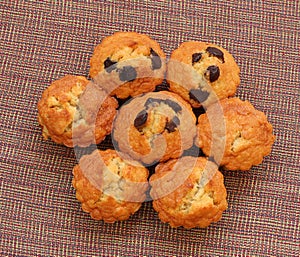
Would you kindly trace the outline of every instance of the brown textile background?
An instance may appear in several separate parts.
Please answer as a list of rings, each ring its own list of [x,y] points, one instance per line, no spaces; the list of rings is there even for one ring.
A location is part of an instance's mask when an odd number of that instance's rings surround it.
[[[0,0],[0,43],[1,63],[0,121],[0,256],[299,256],[300,172],[299,111],[300,72],[299,45],[299,1],[256,0],[250,1],[87,1],[20,1]],[[263,163],[247,172],[224,172],[228,194],[229,208],[224,214],[222,220],[206,229],[173,229],[159,221],[149,202],[144,204],[140,211],[129,220],[121,223],[107,224],[93,220],[81,210],[71,183],[72,177],[71,170],[77,162],[73,150],[42,139],[37,120],[36,104],[43,90],[54,80],[68,74],[88,75],[90,57],[94,48],[103,37],[120,30],[146,33],[158,41],[168,56],[182,41],[199,40],[217,43],[230,51],[235,57],[241,69],[241,85],[237,94],[240,98],[250,100],[256,108],[265,112],[273,125],[277,139],[271,155],[266,158]],[[110,144],[108,139],[100,147],[105,148]]]

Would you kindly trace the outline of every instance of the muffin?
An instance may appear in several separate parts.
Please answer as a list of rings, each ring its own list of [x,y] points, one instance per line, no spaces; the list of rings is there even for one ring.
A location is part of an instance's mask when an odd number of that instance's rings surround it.
[[[99,45],[97,45],[90,60],[90,75],[95,81],[97,83],[103,87],[113,96],[122,99],[138,95],[142,93],[154,91],[156,86],[157,85],[161,84],[164,78],[166,69],[165,58],[165,54],[158,43],[147,35],[134,32],[117,32],[112,35],[105,37]]]
[[[42,134],[45,139],[51,138],[55,142],[70,147],[76,146],[84,147],[94,143],[99,143],[111,132],[113,120],[115,116],[118,105],[117,100],[107,95],[105,91],[91,83],[84,77],[80,76],[67,75],[62,78],[53,82],[43,93],[41,98],[38,103],[38,121],[42,128]]]
[[[196,135],[196,118],[190,105],[177,95],[166,91],[152,92],[133,98],[122,106],[119,110],[113,125],[112,138],[116,148],[124,158],[139,161],[146,165],[152,165],[157,162],[179,157],[183,151],[191,147]]]
[[[96,220],[102,220],[108,223],[112,223],[116,221],[128,220],[134,213],[138,211],[142,203],[146,198],[146,191],[148,187],[148,170],[142,166],[134,166],[127,163],[119,157],[115,150],[108,149],[104,151],[98,150],[93,151],[90,155],[86,155],[81,158],[79,164],[74,167],[73,172],[74,177],[72,183],[76,191],[76,197],[81,204],[83,211],[89,213],[92,218]]]
[[[179,159],[172,159],[165,163],[161,163],[156,166],[154,175],[151,176],[150,181],[151,189],[150,194],[153,199],[153,208],[157,211],[161,221],[167,223],[172,227],[177,227],[182,226],[186,228],[193,228],[198,227],[203,228],[208,226],[212,223],[220,220],[223,212],[227,207],[227,196],[226,189],[223,182],[223,175],[218,170],[217,166],[203,157],[196,157],[186,156]]]
[[[233,57],[228,51],[221,47],[214,44],[204,42],[192,41],[182,43],[177,49],[175,49],[172,53],[167,69],[167,80],[170,85],[170,89],[169,90],[178,94],[184,99],[190,103],[193,107],[197,108],[203,105],[208,106],[219,99],[223,99],[234,95],[240,83],[240,70]]]
[[[272,132],[273,131],[272,126],[268,121],[266,116],[263,112],[256,110],[252,104],[247,101],[243,101],[238,98],[231,98],[229,99],[224,99],[208,108],[206,113],[199,116],[197,125],[198,135],[196,139],[196,143],[202,150],[206,156],[212,156],[216,159],[220,160],[220,164],[224,169],[231,170],[248,170],[254,165],[260,164],[263,160],[264,156],[270,154],[275,138]],[[216,139],[224,139],[219,142],[219,147],[215,147],[213,152],[211,148],[212,142]],[[212,127],[219,127],[222,122],[226,123],[223,130],[216,130],[212,133]],[[216,113],[220,112],[221,107],[223,114],[223,120],[215,119]],[[224,149],[223,153],[219,152],[218,149]]]

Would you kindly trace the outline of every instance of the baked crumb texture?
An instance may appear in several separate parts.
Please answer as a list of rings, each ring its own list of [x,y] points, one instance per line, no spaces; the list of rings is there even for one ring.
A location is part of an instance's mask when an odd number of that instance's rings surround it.
[[[94,143],[99,143],[104,139],[106,135],[110,134],[112,127],[112,123],[116,113],[116,109],[118,105],[117,100],[107,95],[105,91],[91,83],[85,77],[79,76],[67,75],[62,78],[53,82],[43,93],[38,105],[38,120],[42,128],[42,134],[45,139],[51,138],[55,142],[59,144],[63,144],[71,148],[76,145],[84,147]]]
[[[104,38],[100,44],[95,47],[93,54],[90,60],[90,75],[94,80],[97,83],[107,90],[111,95],[121,99],[138,95],[142,93],[154,91],[156,86],[162,83],[166,72],[166,58],[165,54],[158,43],[146,35],[133,32],[117,32],[112,35]]]
[[[191,104],[193,107],[197,108],[202,105],[206,107],[219,99],[223,99],[234,95],[240,83],[240,70],[233,57],[228,51],[221,47],[214,44],[204,42],[192,41],[182,43],[177,49],[175,49],[172,53],[167,66],[167,80],[170,85],[170,91],[176,93]]]
[[[227,195],[223,180],[223,175],[218,170],[217,166],[203,157],[193,157],[187,156],[179,159],[180,160],[172,159],[165,163],[159,163],[155,170],[155,174],[151,176],[150,181],[151,189],[150,194],[153,198],[153,207],[158,213],[160,220],[166,223],[169,223],[171,227],[177,227],[182,226],[186,228],[192,228],[199,227],[203,228],[209,226],[212,222],[216,222],[220,220],[223,212],[227,207]],[[175,180],[183,180],[179,186],[174,186],[172,183],[168,183],[168,176],[172,173]],[[204,175],[212,178],[206,183],[202,183]],[[166,184],[170,187],[171,191],[166,194]],[[207,174],[206,169],[208,168],[211,174]],[[188,164],[193,163],[192,167]]]
[[[76,191],[76,197],[81,204],[83,211],[89,213],[92,218],[96,220],[104,220],[105,222],[112,223],[116,221],[120,221],[129,219],[131,215],[138,211],[142,203],[146,198],[146,191],[148,187],[148,170],[142,166],[134,166],[123,161],[114,150],[109,149],[104,151],[100,150],[95,150],[92,154],[83,156],[78,165],[74,166],[73,173],[74,177],[72,183]]]
[[[263,160],[264,156],[270,154],[272,146],[275,140],[275,137],[272,132],[273,130],[272,126],[268,121],[266,116],[263,112],[256,110],[252,104],[247,101],[243,101],[238,98],[231,98],[220,101],[220,105],[223,111],[223,115],[225,123],[225,131],[220,131],[216,130],[213,135],[211,128],[211,124],[218,126],[218,121],[214,121],[211,123],[209,117],[214,118],[214,113],[218,112],[219,106],[215,104],[209,107],[206,113],[199,116],[197,125],[198,135],[196,138],[196,143],[202,150],[206,156],[214,156],[221,160],[219,165],[228,170],[248,170],[254,165],[260,164]],[[223,156],[216,156],[217,152],[211,152],[211,143],[214,138],[224,138],[224,145],[225,147]]]

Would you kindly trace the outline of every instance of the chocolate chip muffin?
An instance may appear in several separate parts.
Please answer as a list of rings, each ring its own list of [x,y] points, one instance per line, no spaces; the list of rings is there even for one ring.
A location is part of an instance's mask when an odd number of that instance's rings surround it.
[[[222,99],[219,104],[216,103],[208,108],[206,113],[199,116],[197,128],[198,130],[198,136],[195,143],[201,148],[205,155],[213,157],[220,160],[220,165],[229,170],[248,170],[254,165],[258,165],[263,161],[263,157],[270,154],[275,138],[272,132],[272,126],[268,121],[266,116],[263,112],[256,110],[252,104],[247,101],[243,101],[238,98]],[[221,106],[223,113],[223,118],[225,122],[224,130],[216,130],[213,134],[211,127],[218,127],[221,122],[222,121],[214,119],[215,114],[220,111]],[[223,139],[219,141],[220,147],[214,147],[215,151],[211,150],[212,141],[216,138]],[[222,148],[225,150],[222,153],[217,150]]]
[[[129,219],[131,215],[138,211],[142,203],[146,198],[146,191],[148,187],[147,176],[148,178],[148,170],[142,166],[134,166],[127,163],[119,157],[115,151],[110,149],[104,151],[96,150],[89,155],[86,155],[81,158],[79,164],[74,167],[73,172],[74,177],[72,183],[76,191],[76,197],[81,204],[83,211],[89,213],[92,218],[96,220],[104,220],[105,222],[112,223],[116,221],[120,221]]]
[[[178,94],[196,108],[205,105],[207,106],[219,99],[223,99],[234,95],[240,82],[240,70],[233,57],[228,51],[221,47],[214,44],[195,41],[189,41],[183,43],[176,49],[172,52],[170,60],[168,63],[167,74],[167,79],[170,85],[170,91],[174,92]]]
[[[115,120],[112,133],[112,137],[116,147],[119,150],[121,155],[129,159],[137,160],[147,165],[151,165],[159,161],[165,161],[171,158],[176,158],[180,156],[182,152],[192,146],[196,131],[196,119],[194,114],[190,105],[177,95],[173,93],[165,91],[159,92],[151,92],[134,98],[122,106],[119,110]]]
[[[109,96],[106,92],[89,81],[84,77],[80,76],[67,75],[62,78],[55,81],[44,91],[41,98],[38,103],[38,120],[42,128],[42,134],[45,139],[51,138],[55,142],[69,147],[78,146],[84,147],[94,143],[100,143],[107,135],[111,133],[112,123],[116,113],[116,109],[118,105],[117,100]]]
[[[105,38],[102,41],[95,49],[90,61],[90,75],[94,80],[108,91],[112,95],[118,98],[123,99],[143,93],[153,91],[157,85],[161,84],[164,78],[166,69],[165,59],[165,55],[159,44],[148,36],[144,34],[140,34],[135,32],[117,32],[112,35]]]
[[[196,157],[186,156],[179,159],[172,159],[165,163],[161,163],[156,166],[154,175],[151,176],[150,181],[151,189],[150,194],[153,199],[153,207],[158,213],[160,219],[164,222],[169,223],[171,227],[177,227],[182,226],[186,228],[190,228],[199,227],[203,228],[209,226],[212,222],[216,222],[220,220],[223,212],[227,207],[227,196],[226,189],[223,182],[223,175],[218,170],[217,166],[203,157]]]

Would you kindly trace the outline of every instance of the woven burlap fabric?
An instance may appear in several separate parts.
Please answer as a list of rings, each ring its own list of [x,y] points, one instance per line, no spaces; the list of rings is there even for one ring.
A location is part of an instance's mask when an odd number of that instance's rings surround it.
[[[0,256],[299,256],[299,199],[299,157],[300,153],[299,122],[300,61],[299,56],[299,1],[256,0],[252,1],[9,1],[1,0],[0,5],[0,34],[1,72],[0,113],[1,117],[0,136]],[[73,167],[77,162],[73,149],[57,145],[50,141],[43,141],[38,123],[36,106],[44,89],[54,80],[67,74],[88,75],[90,58],[94,48],[104,37],[120,30],[146,33],[158,41],[168,56],[183,41],[198,40],[216,43],[229,50],[234,56],[241,70],[241,85],[236,93],[240,98],[249,100],[256,108],[266,113],[277,137],[271,155],[265,158],[263,163],[246,172],[224,172],[229,205],[220,221],[205,229],[172,229],[166,224],[160,222],[150,203],[146,203],[129,221],[110,224],[92,220],[80,207],[71,184]],[[107,139],[100,147],[105,148],[111,145]]]

